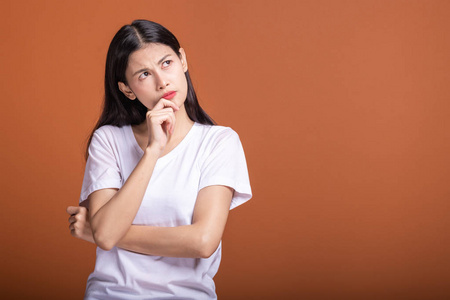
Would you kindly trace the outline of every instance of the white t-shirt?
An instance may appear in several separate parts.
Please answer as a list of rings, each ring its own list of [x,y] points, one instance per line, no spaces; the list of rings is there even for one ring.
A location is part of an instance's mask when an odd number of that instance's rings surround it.
[[[184,139],[170,153],[158,159],[149,184],[133,224],[167,227],[171,227],[191,224],[194,207],[199,190],[210,185],[224,185],[235,189],[230,209],[238,206],[251,198],[251,191],[246,162],[242,146],[237,133],[230,128],[219,126],[202,125],[195,123]],[[221,258],[221,243],[212,256],[206,259],[151,256],[136,253],[115,247],[108,252],[97,247],[97,254],[95,268],[88,280],[84,299],[217,299],[213,277],[217,272]],[[143,151],[139,146],[134,136],[131,126],[118,127],[107,125],[95,131],[90,145],[80,199],[80,204],[94,191],[106,188],[121,188],[143,155]]]

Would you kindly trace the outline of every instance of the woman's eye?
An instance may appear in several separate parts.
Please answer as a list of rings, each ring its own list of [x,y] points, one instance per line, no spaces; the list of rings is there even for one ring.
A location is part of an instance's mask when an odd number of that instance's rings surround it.
[[[167,67],[171,65],[170,64],[173,62],[171,60],[167,60],[163,62],[163,67]]]
[[[139,79],[144,79],[145,78],[150,74],[147,72],[143,72],[139,77]]]

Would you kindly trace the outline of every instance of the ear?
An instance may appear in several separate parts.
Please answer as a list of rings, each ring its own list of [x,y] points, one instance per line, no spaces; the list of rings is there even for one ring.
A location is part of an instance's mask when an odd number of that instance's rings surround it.
[[[180,59],[183,67],[183,71],[185,72],[189,69],[188,68],[187,60],[185,52],[183,48],[180,48],[179,53],[180,51]]]
[[[133,92],[126,84],[122,82],[118,82],[118,86],[120,91],[128,98],[131,100],[135,100],[136,99],[136,95]]]

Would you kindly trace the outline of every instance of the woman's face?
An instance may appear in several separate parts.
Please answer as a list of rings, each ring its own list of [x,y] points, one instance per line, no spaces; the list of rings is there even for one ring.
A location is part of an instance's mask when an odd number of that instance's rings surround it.
[[[179,107],[183,106],[187,93],[187,82],[185,74],[188,68],[184,50],[180,47],[180,56],[169,47],[163,44],[150,43],[130,55],[125,75],[128,83],[128,85],[119,81],[119,88],[129,99],[134,100],[138,98],[148,109],[152,109],[159,100],[163,97],[172,101]]]

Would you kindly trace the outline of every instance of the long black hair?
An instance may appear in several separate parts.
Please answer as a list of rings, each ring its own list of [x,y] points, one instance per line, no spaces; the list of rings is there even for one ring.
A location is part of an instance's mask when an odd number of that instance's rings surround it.
[[[125,25],[118,31],[112,40],[108,50],[106,62],[105,75],[105,91],[103,109],[100,117],[89,137],[85,157],[88,158],[88,149],[94,132],[100,127],[104,125],[112,125],[120,127],[126,125],[138,125],[145,121],[148,109],[139,101],[131,101],[118,89],[118,81],[127,84],[125,73],[128,63],[129,56],[134,52],[149,43],[157,43],[167,45],[176,53],[181,57],[180,51],[180,45],[177,39],[168,29],[157,23],[146,20],[135,20],[129,25]],[[191,120],[202,124],[213,125],[215,124],[214,120],[200,107],[188,70],[185,73],[188,88],[186,99],[184,103],[187,114]]]

